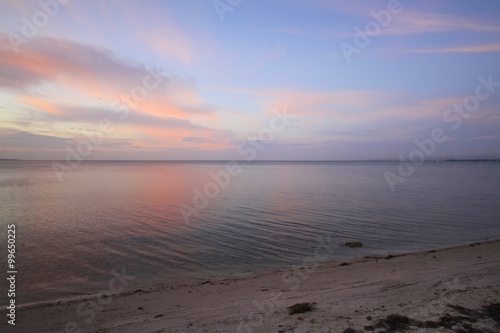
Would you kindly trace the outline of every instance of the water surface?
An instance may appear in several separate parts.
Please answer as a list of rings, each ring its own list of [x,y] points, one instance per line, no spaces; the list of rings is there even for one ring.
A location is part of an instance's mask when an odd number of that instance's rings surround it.
[[[15,223],[17,227],[18,257],[18,302],[23,303],[56,299],[84,294],[93,294],[106,287],[113,269],[120,270],[124,267],[127,273],[135,277],[129,288],[137,288],[172,282],[180,283],[188,278],[205,278],[300,265],[304,259],[313,255],[319,237],[329,237],[337,247],[330,259],[335,260],[357,256],[428,249],[500,237],[500,162],[430,162],[417,167],[417,171],[392,192],[384,179],[384,171],[396,171],[396,162],[282,162],[240,163],[241,173],[230,177],[228,185],[223,188],[186,222],[178,205],[193,206],[193,197],[197,190],[203,193],[212,181],[210,174],[224,171],[228,162],[84,162],[73,171],[64,174],[64,181],[58,181],[49,161],[0,161],[1,238],[6,240],[6,224]],[[363,240],[364,248],[349,249],[339,245],[351,240]],[[6,250],[2,249],[1,265],[5,267]]]

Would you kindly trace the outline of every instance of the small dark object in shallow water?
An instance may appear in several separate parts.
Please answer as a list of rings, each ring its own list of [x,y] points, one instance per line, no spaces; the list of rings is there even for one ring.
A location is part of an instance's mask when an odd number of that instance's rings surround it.
[[[302,303],[298,303],[291,306],[287,308],[290,316],[291,315],[298,313],[302,313],[311,311],[314,309],[313,305],[315,304],[313,303],[304,302]]]
[[[358,241],[353,241],[355,242],[347,242],[346,241],[345,246],[352,248],[362,247],[363,245],[363,243]]]

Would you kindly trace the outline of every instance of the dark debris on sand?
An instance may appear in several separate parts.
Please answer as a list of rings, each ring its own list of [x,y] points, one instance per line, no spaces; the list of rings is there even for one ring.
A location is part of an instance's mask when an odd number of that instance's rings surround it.
[[[500,328],[500,303],[492,303],[490,304],[482,307],[483,313],[490,318],[496,322],[497,326],[499,326]]]
[[[287,308],[289,315],[292,315],[298,313],[302,313],[312,311],[314,308],[314,303],[302,302],[304,303],[298,303],[291,306]]]
[[[411,325],[410,326],[411,321],[408,317],[396,314],[391,314],[385,318],[378,321],[376,325],[377,328],[383,328],[387,329],[387,332],[400,332],[408,329]]]
[[[417,320],[398,314],[391,314],[385,318],[379,319],[376,323],[374,327],[386,329],[387,333],[405,332],[413,327],[422,328],[444,328],[452,330],[458,333],[489,333],[493,331],[486,331],[476,328],[473,324],[489,319],[494,321],[499,328],[500,326],[500,303],[492,303],[483,306],[478,310],[469,309],[458,305],[447,305],[452,309],[456,311],[459,315],[452,315],[447,313],[442,316],[436,321],[423,321]]]
[[[342,333],[356,333],[356,332],[355,330],[351,328],[349,328],[345,329]]]

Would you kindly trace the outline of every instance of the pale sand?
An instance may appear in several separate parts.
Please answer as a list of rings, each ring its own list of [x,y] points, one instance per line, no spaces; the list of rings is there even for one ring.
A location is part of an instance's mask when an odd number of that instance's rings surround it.
[[[36,305],[18,309],[18,323],[14,330],[6,329],[5,310],[0,328],[1,332],[65,332],[66,323],[74,320],[78,325],[76,332],[306,332],[343,332],[347,327],[365,333],[365,326],[376,326],[377,321],[391,314],[398,314],[421,320],[437,320],[445,314],[458,315],[457,311],[449,307],[449,303],[479,310],[483,304],[500,302],[500,240],[428,252],[400,255],[390,258],[366,258],[352,261],[342,267],[340,262],[322,265],[316,269],[303,269],[303,279],[296,290],[290,290],[295,284],[284,282],[281,276],[293,270],[285,270],[245,277],[206,281],[187,285],[158,287],[147,291],[135,291],[131,282],[129,294],[113,296],[102,311],[96,311],[93,320],[87,325],[75,310],[82,301],[61,302],[50,306]],[[299,302],[316,302],[314,311],[289,316],[287,307]],[[500,332],[500,325],[487,317],[469,325],[483,328],[485,332]],[[412,326],[409,332],[458,332],[458,325],[453,331],[443,327],[421,329]],[[373,332],[385,332],[384,328],[378,327]]]

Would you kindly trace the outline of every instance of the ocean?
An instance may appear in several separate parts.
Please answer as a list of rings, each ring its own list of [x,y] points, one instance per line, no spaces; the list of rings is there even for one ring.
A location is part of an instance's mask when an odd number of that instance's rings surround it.
[[[95,294],[106,287],[115,272],[124,272],[131,277],[129,288],[133,290],[167,284],[178,284],[226,276],[241,276],[269,270],[287,270],[309,262],[319,244],[327,240],[335,247],[324,261],[345,260],[349,258],[441,248],[481,240],[500,238],[500,163],[475,161],[427,162],[419,166],[392,190],[385,177],[387,171],[397,174],[398,162],[191,162],[135,161],[125,162],[85,161],[73,169],[57,174],[50,161],[0,161],[0,236],[7,245],[7,225],[14,223],[16,230],[17,303],[24,304]],[[0,263],[5,272],[7,265],[7,246],[2,246]],[[350,248],[343,245],[346,241],[362,241],[363,248]],[[1,304],[6,304],[6,295],[2,295]],[[7,289],[3,278],[1,290]]]

